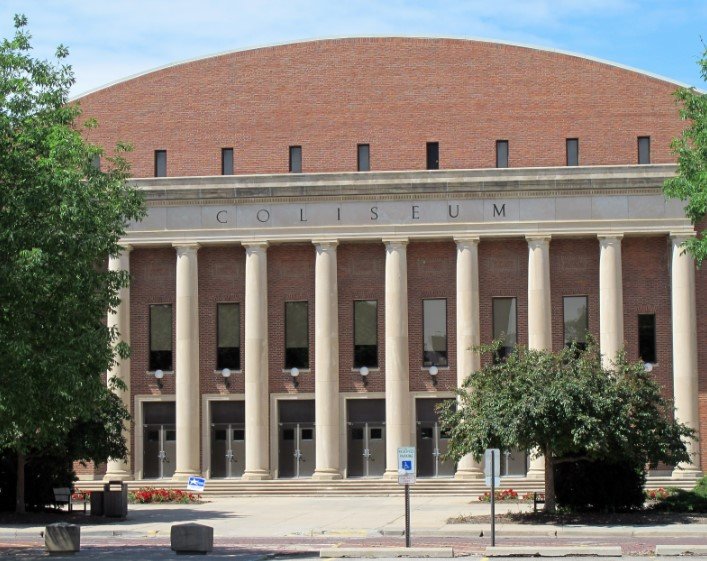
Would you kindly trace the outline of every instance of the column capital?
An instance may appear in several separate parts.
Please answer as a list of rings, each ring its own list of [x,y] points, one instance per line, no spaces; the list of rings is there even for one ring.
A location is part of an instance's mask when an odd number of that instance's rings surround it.
[[[614,234],[597,234],[597,237],[601,245],[601,246],[616,245],[620,245],[621,241],[624,237],[623,233],[618,233]]]
[[[473,246],[478,246],[480,240],[480,236],[455,236],[453,239],[459,248],[465,248]]]
[[[121,244],[123,245],[119,245],[120,250],[120,254],[126,254],[132,251],[133,250],[133,246],[129,244]]]
[[[265,240],[255,240],[253,241],[242,242],[241,244],[245,249],[248,254],[265,253],[269,245],[269,242]]]
[[[386,246],[388,248],[404,248],[409,242],[409,238],[401,236],[402,237],[395,237],[383,238],[382,241]]]
[[[317,249],[326,250],[335,250],[339,243],[338,239],[330,238],[323,238],[321,239],[313,239],[312,243]]]
[[[696,232],[670,232],[669,236],[672,244],[675,245],[680,245],[692,238],[696,237]]]
[[[530,234],[525,236],[527,242],[531,248],[546,246],[548,246],[551,240],[551,234]]]
[[[177,255],[195,254],[201,246],[197,243],[189,242],[183,243],[173,243],[172,246],[176,249]]]

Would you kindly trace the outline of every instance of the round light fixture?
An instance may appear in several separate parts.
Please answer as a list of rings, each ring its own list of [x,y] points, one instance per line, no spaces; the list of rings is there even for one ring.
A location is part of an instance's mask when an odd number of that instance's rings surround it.
[[[228,368],[223,368],[221,372],[221,376],[222,375],[224,379],[228,379],[231,375],[231,370]]]
[[[299,370],[297,367],[293,367],[290,371],[290,374],[293,378],[297,378],[299,375]]]
[[[653,363],[647,362],[645,363],[644,364],[644,368],[645,372],[649,373],[653,371],[654,365]]]
[[[429,374],[434,377],[437,376],[437,375],[439,371],[437,366],[436,365],[432,365],[429,369]]]
[[[360,375],[365,378],[369,374],[369,370],[368,367],[364,366],[359,369],[359,371]]]
[[[158,369],[154,371],[154,377],[158,380],[162,380],[164,376],[164,372],[160,369]]]

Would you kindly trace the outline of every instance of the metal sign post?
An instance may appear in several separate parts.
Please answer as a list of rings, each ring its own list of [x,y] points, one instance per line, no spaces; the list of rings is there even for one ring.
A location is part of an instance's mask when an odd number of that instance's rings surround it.
[[[491,516],[491,545],[495,547],[495,488],[500,485],[500,449],[486,449],[484,456],[485,464],[484,469],[486,485],[490,486],[491,490],[490,498]]]
[[[410,540],[410,509],[409,490],[410,484],[416,483],[416,449],[413,447],[400,447],[398,450],[398,483],[404,485],[405,505],[405,548],[411,547]]]

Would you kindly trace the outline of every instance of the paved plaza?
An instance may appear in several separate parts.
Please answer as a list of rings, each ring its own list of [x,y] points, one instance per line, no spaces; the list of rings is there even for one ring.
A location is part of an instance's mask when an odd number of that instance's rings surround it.
[[[386,497],[259,497],[215,498],[198,505],[130,505],[128,518],[123,521],[79,516],[75,521],[81,524],[82,549],[74,559],[172,559],[177,557],[169,548],[170,527],[176,523],[197,522],[214,527],[214,552],[208,557],[219,559],[313,558],[318,556],[320,549],[335,547],[399,547],[404,545],[404,504],[402,495]],[[498,522],[497,527],[497,545],[520,545],[533,544],[550,546],[583,545],[590,552],[594,545],[620,545],[625,556],[650,554],[657,544],[707,544],[707,524],[672,524],[645,526],[596,526],[524,524]],[[412,546],[452,546],[456,556],[480,556],[490,543],[490,524],[448,524],[448,518],[469,514],[488,515],[489,505],[463,497],[415,496],[413,491],[411,502]],[[32,560],[48,557],[43,548],[42,526],[12,525],[0,526],[0,557]],[[496,512],[528,510],[532,506],[499,504]]]

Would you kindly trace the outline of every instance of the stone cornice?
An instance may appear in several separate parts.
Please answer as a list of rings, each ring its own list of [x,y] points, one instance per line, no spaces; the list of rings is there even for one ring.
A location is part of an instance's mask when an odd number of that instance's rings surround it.
[[[608,194],[658,194],[664,180],[674,175],[676,167],[671,164],[650,165],[525,168],[386,172],[216,176],[208,177],[178,177],[135,179],[129,181],[144,193],[149,206],[198,205],[220,205],[224,204],[310,202],[370,200],[412,200],[500,198],[512,195],[518,198],[558,196],[584,196]]]

